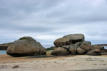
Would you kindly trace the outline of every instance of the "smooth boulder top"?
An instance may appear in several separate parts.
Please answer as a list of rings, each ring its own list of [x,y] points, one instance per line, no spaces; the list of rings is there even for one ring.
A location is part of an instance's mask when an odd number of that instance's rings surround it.
[[[22,37],[18,40],[25,40],[31,42],[38,42],[31,37],[27,36],[24,37]]]
[[[85,38],[83,34],[69,34],[71,35],[67,35],[61,38],[59,38],[54,41],[54,45],[57,47],[61,47],[65,45],[67,45],[74,44],[78,42],[82,42],[86,39]]]
[[[67,38],[71,40],[80,40],[84,41],[84,35],[82,34],[70,34],[65,36],[62,38]]]
[[[54,41],[54,45],[57,47],[61,47],[65,45],[69,45],[70,43],[68,38],[58,38],[58,39]]]
[[[32,45],[36,47],[37,48],[43,48],[43,46],[39,43],[41,42],[36,41],[34,38],[27,36],[23,37],[22,37],[18,40],[14,42],[21,41],[25,41],[29,43],[29,45]]]

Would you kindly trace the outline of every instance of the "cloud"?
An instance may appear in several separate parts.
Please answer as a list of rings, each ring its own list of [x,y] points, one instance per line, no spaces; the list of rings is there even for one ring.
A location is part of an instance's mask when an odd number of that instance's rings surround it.
[[[75,33],[81,33],[85,34],[86,38],[86,40],[99,41],[106,41],[107,39],[105,38],[107,34],[106,32],[107,28],[105,27],[107,27],[106,22],[107,24],[107,1],[105,0],[52,0],[54,1],[50,0],[8,0],[10,1],[4,0],[0,0],[0,34],[1,39],[0,42],[2,43],[12,41],[18,39],[19,37],[26,36],[31,36],[38,40],[39,41],[44,45],[47,44],[51,44],[52,46],[52,42],[56,39],[65,35]]]

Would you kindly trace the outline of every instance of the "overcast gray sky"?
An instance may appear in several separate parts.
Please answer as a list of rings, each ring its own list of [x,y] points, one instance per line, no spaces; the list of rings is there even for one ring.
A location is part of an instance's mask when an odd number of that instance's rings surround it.
[[[20,37],[25,36],[31,36],[42,43],[44,45],[50,44],[51,45],[54,40],[67,34],[80,33],[81,33],[85,34],[86,38],[86,40],[90,40],[93,42],[103,43],[107,43],[106,40],[107,42],[107,0],[0,0],[0,43],[3,43],[16,40],[17,39]]]

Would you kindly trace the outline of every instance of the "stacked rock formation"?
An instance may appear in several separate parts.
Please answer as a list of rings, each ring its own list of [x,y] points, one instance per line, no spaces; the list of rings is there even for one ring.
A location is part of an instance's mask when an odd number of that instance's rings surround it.
[[[43,46],[38,42],[31,37],[24,37],[20,38],[20,39],[15,41],[10,45],[8,46],[7,50],[7,54],[13,56],[26,56],[39,55],[45,55],[46,51],[44,47],[43,49]]]
[[[50,53],[53,55],[57,56],[62,55],[60,56],[65,55],[81,55],[85,54],[90,55],[100,55],[102,50],[104,50],[104,47],[99,46],[91,45],[91,42],[89,41],[85,41],[85,38],[83,34],[69,34],[71,35],[67,35],[61,38],[55,40],[54,43],[55,47],[54,45],[54,50]]]

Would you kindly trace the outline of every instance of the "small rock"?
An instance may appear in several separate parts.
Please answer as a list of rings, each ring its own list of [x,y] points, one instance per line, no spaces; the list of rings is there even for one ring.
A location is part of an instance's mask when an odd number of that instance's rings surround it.
[[[18,68],[19,68],[19,65],[16,65],[12,67],[13,69]]]

